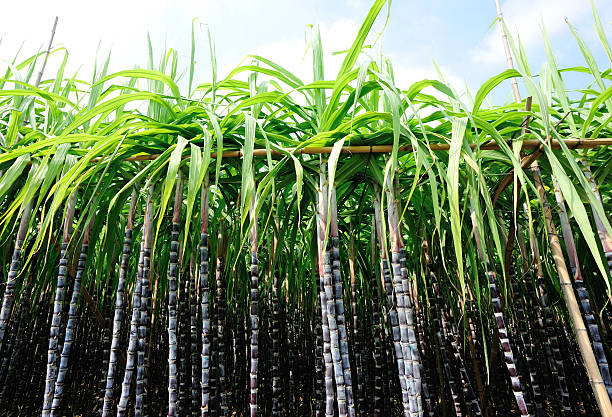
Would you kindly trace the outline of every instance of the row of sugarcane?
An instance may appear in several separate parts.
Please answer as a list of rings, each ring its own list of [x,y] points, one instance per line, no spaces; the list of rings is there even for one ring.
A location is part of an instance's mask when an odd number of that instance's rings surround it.
[[[186,261],[180,246],[183,181],[179,173],[171,225],[166,287],[152,281],[152,189],[147,190],[137,263],[131,263],[137,192],[131,194],[117,278],[107,278],[105,288],[96,287],[96,279],[86,281],[96,298],[104,300],[101,308],[80,299],[91,244],[93,219],[87,222],[78,250],[69,251],[77,201],[77,191],[67,200],[61,244],[45,253],[36,253],[20,268],[28,249],[24,229],[31,211],[26,204],[5,286],[1,319],[2,351],[2,408],[8,414],[26,410],[30,414],[59,415],[83,413],[89,397],[101,415],[229,415],[235,411],[250,415],[408,415],[497,415],[511,409],[519,416],[597,412],[566,313],[552,307],[537,237],[529,233],[530,261],[525,248],[515,252],[513,240],[525,245],[513,216],[506,239],[512,289],[504,296],[477,222],[472,215],[474,240],[489,287],[491,321],[477,314],[473,297],[453,298],[440,259],[449,255],[443,252],[430,257],[427,243],[417,255],[424,259],[420,280],[407,268],[395,185],[386,188],[386,220],[377,189],[373,190],[371,273],[356,281],[354,238],[350,251],[350,280],[343,278],[336,188],[330,185],[322,163],[316,211],[317,264],[305,274],[296,294],[282,288],[283,276],[292,267],[277,260],[278,226],[265,285],[260,280],[256,218],[251,221],[247,291],[227,263],[228,239],[221,223],[217,220],[215,279],[209,279],[208,181],[202,186],[198,268],[194,249]],[[562,233],[584,319],[606,391],[612,395],[606,349],[582,273],[571,226],[559,188],[554,187]],[[554,221],[538,171],[534,171],[535,182],[544,203],[544,218],[549,238],[556,239]],[[40,262],[60,265],[55,277],[37,277]],[[608,252],[609,237],[601,227],[602,246]],[[43,394],[37,401],[23,394],[24,390]],[[510,403],[503,393],[512,392],[516,401]],[[225,290],[231,283],[233,292],[229,300]],[[390,245],[386,251],[385,227]],[[490,373],[488,384],[483,374]]]

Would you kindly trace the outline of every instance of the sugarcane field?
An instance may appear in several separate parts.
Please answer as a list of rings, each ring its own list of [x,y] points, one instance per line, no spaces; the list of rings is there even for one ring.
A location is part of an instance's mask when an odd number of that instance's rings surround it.
[[[491,417],[612,416],[612,222],[612,45],[609,4],[599,0],[562,1],[549,37],[548,22],[521,30],[506,22],[503,12],[524,0],[465,2],[465,7],[486,8],[486,26],[500,67],[476,85],[456,86],[434,62],[437,73],[407,83],[381,42],[411,44],[395,31],[405,18],[402,1],[370,0],[361,3],[354,36],[337,51],[323,48],[333,32],[316,24],[294,29],[304,40],[305,73],[290,71],[282,60],[254,52],[232,67],[225,67],[226,47],[216,47],[215,31],[197,21],[179,30],[188,36],[188,44],[160,46],[148,36],[141,49],[147,60],[113,66],[111,54],[97,52],[93,63],[57,44],[56,32],[77,22],[50,14],[39,48],[10,55],[0,46],[0,416],[146,416]],[[536,38],[543,63],[529,66]],[[228,5],[227,15],[240,12]]]

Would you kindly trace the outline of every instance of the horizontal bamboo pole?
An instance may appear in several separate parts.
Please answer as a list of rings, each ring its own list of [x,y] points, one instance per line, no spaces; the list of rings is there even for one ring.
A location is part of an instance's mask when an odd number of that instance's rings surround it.
[[[595,139],[581,138],[576,139],[568,139],[562,140],[569,149],[577,149],[594,148],[604,146],[612,146],[612,138],[599,138]],[[361,154],[392,153],[393,145],[382,145],[362,146],[345,146],[341,149],[341,153],[346,154]],[[293,152],[294,155],[307,154],[328,154],[332,152],[333,147],[328,146],[324,147],[307,147],[299,149],[293,148],[287,148],[286,152]],[[495,141],[490,141],[479,145],[479,147],[475,144],[470,144],[470,148],[474,149],[478,148],[482,150],[499,150],[500,146]],[[157,154],[149,155],[138,155],[130,157],[124,159],[124,161],[144,161],[156,159],[161,155]],[[538,149],[542,143],[538,140],[523,140],[522,149]],[[222,152],[222,158],[240,158],[244,155],[241,150],[232,150]],[[428,145],[432,151],[448,151],[450,148],[450,144],[438,143]],[[262,157],[267,155],[266,149],[255,149],[252,155]],[[400,152],[409,152],[414,149],[411,145],[398,147]],[[561,147],[558,140],[551,140],[552,149],[560,149]],[[274,150],[269,150],[271,156],[284,156],[285,153]],[[90,162],[99,162],[100,158],[94,158]],[[212,152],[212,158],[216,158],[218,153]]]

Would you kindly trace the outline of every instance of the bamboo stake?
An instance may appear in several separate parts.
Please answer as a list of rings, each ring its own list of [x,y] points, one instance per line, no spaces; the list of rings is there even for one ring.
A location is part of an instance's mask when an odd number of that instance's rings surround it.
[[[43,73],[47,63],[49,54],[50,54],[52,46],[53,41],[55,34],[58,21],[58,16],[56,16],[54,20],[54,24],[53,25],[49,42],[48,47],[45,54],[45,60],[44,58],[43,64],[37,76],[34,86],[38,87],[41,81]]]
[[[512,57],[510,50],[507,36],[503,26],[501,28],[502,36],[502,40],[507,62],[509,68],[514,68]],[[517,80],[514,76],[511,80],[513,95],[516,102],[521,102],[520,94]],[[495,0],[496,7],[499,20],[501,24],[503,21],[503,15],[500,4],[499,0]]]
[[[260,157],[266,157],[268,153],[272,156],[286,156],[288,152],[294,155],[313,154],[328,154],[332,152],[333,147],[329,146],[323,147],[287,148],[282,152],[277,150],[253,149],[253,156]],[[597,148],[603,146],[612,146],[612,138],[572,138],[570,139],[564,139],[563,142],[569,149],[584,149]],[[340,152],[344,154],[364,154],[391,153],[393,145],[358,145],[356,146],[344,146]],[[537,158],[544,152],[541,149],[542,142],[538,140],[523,140],[522,149],[541,150],[536,156]],[[501,150],[500,145],[495,142],[487,142],[480,144],[469,144],[471,149],[490,150]],[[137,155],[126,158],[122,161],[147,161],[156,159],[162,154],[151,154],[149,155]],[[242,158],[243,154],[241,150],[222,151],[222,158]],[[449,151],[451,145],[444,143],[429,144],[429,148],[433,151]],[[551,140],[548,145],[554,150],[559,150],[561,147],[559,140]],[[399,152],[410,152],[414,149],[412,145],[399,146]],[[105,159],[103,158],[92,158],[89,163],[96,163]],[[217,157],[217,152],[210,154],[213,159]],[[529,155],[533,158],[536,152]],[[185,156],[184,159],[190,158]]]

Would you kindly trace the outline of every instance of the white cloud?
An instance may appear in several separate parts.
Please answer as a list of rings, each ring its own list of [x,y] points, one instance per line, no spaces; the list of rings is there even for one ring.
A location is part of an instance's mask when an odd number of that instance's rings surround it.
[[[501,4],[505,22],[512,35],[519,34],[522,43],[529,52],[543,47],[541,27],[543,23],[550,38],[564,30],[568,30],[565,22],[565,18],[569,19],[571,23],[575,24],[584,19],[591,16],[591,9],[589,0],[507,0]],[[500,25],[496,23],[481,43],[470,51],[473,61],[478,64],[492,64],[505,62],[505,56],[502,42]],[[603,4],[603,0],[595,2]]]
[[[268,59],[284,67],[306,83],[311,81],[313,77],[312,58],[312,50],[307,48],[310,41],[310,32],[308,31],[305,37],[282,38],[277,41],[263,44],[255,49],[253,53]],[[335,55],[331,53],[345,50],[350,48],[360,26],[355,21],[348,19],[344,19],[320,25],[321,36],[324,53],[324,58],[325,79],[335,79],[344,58],[343,54]]]

